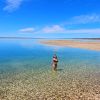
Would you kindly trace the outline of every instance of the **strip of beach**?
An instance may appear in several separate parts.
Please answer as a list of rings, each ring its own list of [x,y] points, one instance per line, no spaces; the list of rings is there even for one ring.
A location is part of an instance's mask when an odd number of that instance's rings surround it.
[[[40,42],[44,44],[49,45],[62,46],[70,47],[79,48],[93,50],[100,51],[100,41],[85,41],[71,40],[41,40]]]

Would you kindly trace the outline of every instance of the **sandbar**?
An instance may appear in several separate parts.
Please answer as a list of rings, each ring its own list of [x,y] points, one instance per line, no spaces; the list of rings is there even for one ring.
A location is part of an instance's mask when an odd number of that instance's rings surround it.
[[[43,44],[49,45],[62,46],[72,47],[77,48],[87,49],[91,50],[95,50],[100,51],[100,41],[85,41],[71,40],[41,40],[40,42]]]

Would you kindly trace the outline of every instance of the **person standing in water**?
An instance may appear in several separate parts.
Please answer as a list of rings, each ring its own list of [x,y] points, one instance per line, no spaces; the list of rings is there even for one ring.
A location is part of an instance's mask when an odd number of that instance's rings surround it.
[[[55,53],[53,57],[52,66],[54,71],[57,71],[57,67],[58,59]]]

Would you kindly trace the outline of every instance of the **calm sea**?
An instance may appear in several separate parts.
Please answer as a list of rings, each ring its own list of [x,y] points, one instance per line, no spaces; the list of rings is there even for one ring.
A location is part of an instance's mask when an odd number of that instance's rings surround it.
[[[10,98],[10,94],[8,94],[13,92],[9,90],[6,90],[9,88],[13,90],[15,94],[11,94],[15,96],[19,91],[21,89],[24,91],[25,88],[25,91],[33,87],[38,89],[37,86],[40,88],[43,88],[41,87],[43,86],[35,85],[39,82],[41,83],[39,84],[44,84],[44,82],[49,84],[53,82],[59,84],[59,83],[63,83],[63,85],[65,85],[64,81],[66,81],[66,83],[70,83],[70,80],[76,80],[80,78],[81,79],[82,78],[88,80],[91,78],[97,77],[98,81],[100,78],[100,52],[98,51],[89,50],[76,48],[64,47],[54,46],[50,46],[39,43],[39,40],[35,39],[0,39],[0,89],[5,90],[3,91],[8,91],[5,95],[9,96],[6,98]],[[52,73],[51,70],[51,66],[53,54],[57,53],[55,54],[57,54],[59,62],[58,63],[57,80],[52,79],[50,75]],[[51,85],[51,91],[53,91],[54,85]],[[50,88],[50,85],[47,85],[44,87],[49,86]],[[16,88],[20,89],[18,90],[18,92]],[[44,89],[41,89],[41,90],[42,91]],[[59,80],[60,82],[57,81]],[[25,87],[26,85],[26,89]]]

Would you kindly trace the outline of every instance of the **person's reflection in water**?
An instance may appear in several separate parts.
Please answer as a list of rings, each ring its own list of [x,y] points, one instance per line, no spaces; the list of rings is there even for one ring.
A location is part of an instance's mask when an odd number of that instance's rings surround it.
[[[56,55],[57,54],[54,54],[52,62],[52,69],[55,71],[57,71],[57,67],[58,59]]]

